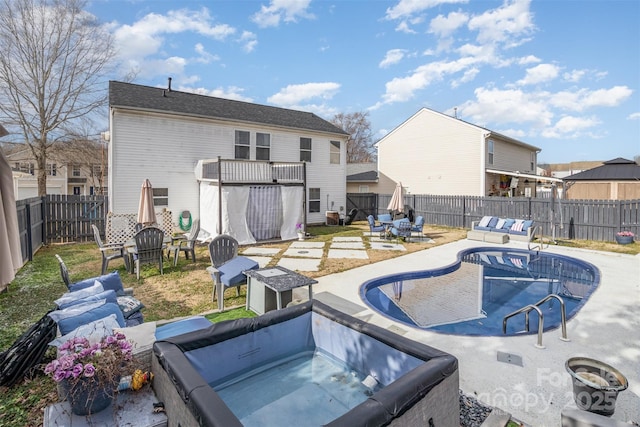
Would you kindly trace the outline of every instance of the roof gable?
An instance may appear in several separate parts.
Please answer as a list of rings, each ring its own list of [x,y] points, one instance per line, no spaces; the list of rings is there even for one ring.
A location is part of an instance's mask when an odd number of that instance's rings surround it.
[[[377,146],[383,142],[386,138],[394,133],[398,129],[406,125],[412,121],[412,119],[422,114],[430,114],[435,115],[443,119],[450,121],[452,125],[458,126],[461,125],[473,128],[480,133],[486,133],[486,136],[499,138],[507,142],[525,147],[537,151],[541,151],[540,148],[515,139],[475,124],[468,122],[457,117],[453,117],[443,113],[424,107],[422,108],[378,141],[375,145]]]
[[[565,177],[563,180],[568,181],[584,181],[607,180],[640,180],[640,165],[631,160],[621,158],[617,158],[605,162],[600,166]]]
[[[232,121],[267,125],[336,134],[344,136],[348,135],[345,131],[312,113],[214,97],[159,88],[114,81],[109,81],[109,102],[111,108],[128,108],[138,110],[151,111],[210,118]]]

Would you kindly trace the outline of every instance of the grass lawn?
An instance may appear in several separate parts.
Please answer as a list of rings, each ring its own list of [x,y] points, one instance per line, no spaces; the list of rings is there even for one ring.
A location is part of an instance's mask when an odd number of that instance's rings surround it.
[[[54,254],[59,254],[65,262],[69,270],[72,282],[99,275],[101,260],[97,246],[92,242],[79,244],[54,244],[41,248],[32,261],[22,268],[7,292],[0,294],[0,349],[5,350],[36,321],[54,307],[53,301],[65,292],[66,288],[62,281]],[[198,246],[197,251],[197,262],[186,261],[182,254],[177,267],[165,261],[163,276],[154,266],[143,267],[140,282],[135,276],[127,273],[121,260],[110,261],[109,271],[118,270],[125,287],[134,287],[134,295],[146,305],[143,310],[145,321],[163,320],[203,313],[214,322],[253,315],[242,308],[229,310],[223,313],[215,313],[216,304],[212,300],[212,281],[205,269],[210,263],[206,246]],[[55,384],[39,370],[34,370],[28,378],[11,388],[1,387],[0,416],[0,426],[42,426],[44,408],[58,399]],[[320,265],[320,272],[304,273],[311,277],[319,277],[458,240],[466,236],[466,230],[442,227],[425,226],[425,233],[436,242],[429,244],[418,241],[404,244],[408,251],[379,251],[368,249],[369,260],[351,259],[327,259],[326,254],[329,245],[325,245],[325,254]],[[336,236],[361,236],[364,230],[368,236],[368,227],[365,222],[356,222],[352,226],[310,227],[307,231],[314,236],[310,241],[329,241]],[[577,241],[560,241],[559,245],[635,254],[640,252],[640,243],[622,246],[614,243]],[[236,297],[235,289],[228,290],[225,296],[225,308],[244,306],[246,292],[243,286],[240,297]],[[264,247],[285,249],[290,242],[261,244]],[[276,255],[270,265],[275,265],[279,259]]]

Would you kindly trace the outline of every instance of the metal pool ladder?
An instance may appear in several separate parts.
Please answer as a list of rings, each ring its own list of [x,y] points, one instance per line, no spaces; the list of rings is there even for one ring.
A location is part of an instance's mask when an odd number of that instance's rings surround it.
[[[521,313],[525,313],[525,331],[529,332],[529,314],[533,309],[537,312],[539,317],[538,322],[538,330],[536,347],[541,349],[545,348],[542,342],[544,316],[542,311],[539,306],[543,304],[547,301],[553,298],[558,300],[560,304],[561,316],[561,321],[562,335],[560,339],[564,341],[570,341],[567,336],[566,325],[566,315],[565,304],[563,300],[559,295],[551,293],[534,304],[530,304],[506,315],[503,319],[503,334],[506,334],[507,324],[507,320],[512,317]]]

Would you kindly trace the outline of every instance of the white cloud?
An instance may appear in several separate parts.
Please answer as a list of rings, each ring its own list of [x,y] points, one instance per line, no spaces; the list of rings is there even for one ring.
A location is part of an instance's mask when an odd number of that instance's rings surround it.
[[[252,52],[258,44],[257,38],[255,34],[249,31],[244,31],[238,40],[243,46],[243,50],[246,52]]]
[[[443,37],[448,37],[459,28],[465,24],[466,24],[469,18],[467,14],[462,12],[450,12],[448,16],[439,15],[435,18],[431,20],[428,32]]]
[[[188,87],[184,86],[180,86],[177,90],[185,92],[193,93],[203,95],[235,100],[249,102],[253,102],[252,98],[246,97],[241,93],[245,90],[236,86],[232,86],[225,88],[220,87],[213,89],[208,89],[200,87],[198,88]]]
[[[402,21],[396,26],[395,30],[398,32],[402,32],[408,34],[416,34],[417,32],[410,27],[407,21]]]
[[[201,63],[208,64],[212,62],[213,61],[218,61],[220,58],[216,55],[207,52],[203,45],[201,43],[197,43],[194,47],[195,52],[198,54],[196,61]]]
[[[528,55],[528,56],[520,58],[517,61],[518,64],[523,65],[527,65],[533,63],[538,63],[542,61],[534,55]]]
[[[261,28],[272,27],[277,27],[282,19],[285,22],[297,22],[297,18],[313,19],[315,16],[307,11],[312,0],[271,0],[269,6],[262,5],[259,11],[254,14],[250,19]]]
[[[467,3],[469,0],[400,0],[396,5],[386,10],[386,19],[390,20],[403,19],[407,18],[431,8],[435,7],[441,4],[460,3]]]
[[[634,112],[636,113],[632,113],[628,116],[627,117],[628,120],[640,120],[640,112]]]
[[[532,33],[535,29],[532,19],[532,15],[530,11],[530,0],[515,0],[511,2],[506,1],[502,6],[473,17],[469,21],[468,29],[478,31],[477,41],[481,44],[490,43],[501,43],[508,47],[516,46],[522,43],[526,39],[518,39]]]
[[[594,127],[601,123],[600,121],[594,118],[590,118],[569,116],[564,116],[553,125],[553,126],[543,130],[541,135],[548,138],[576,138],[584,135],[586,130]]]
[[[563,78],[567,81],[575,83],[579,82],[586,74],[588,72],[585,70],[571,70],[570,72],[566,72],[563,74]]]
[[[269,97],[267,101],[273,104],[290,108],[310,99],[319,98],[326,100],[331,99],[340,88],[340,84],[332,82],[323,82],[321,83],[309,83],[294,85],[290,85],[282,89],[277,93]]]
[[[555,79],[559,74],[560,68],[552,64],[540,64],[536,66],[528,69],[527,68],[525,77],[517,82],[518,84],[523,85],[529,85],[547,82]]]
[[[401,61],[405,56],[407,50],[401,49],[392,49],[387,51],[385,57],[379,64],[379,68],[386,68]]]
[[[478,68],[472,68],[465,71],[460,79],[453,80],[451,83],[451,87],[455,88],[459,86],[464,83],[467,83],[474,80],[476,76],[480,71]]]

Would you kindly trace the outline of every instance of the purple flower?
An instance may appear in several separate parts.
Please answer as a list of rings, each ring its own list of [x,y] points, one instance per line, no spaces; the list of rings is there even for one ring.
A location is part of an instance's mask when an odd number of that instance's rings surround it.
[[[77,363],[77,364],[73,366],[72,373],[73,378],[76,378],[82,374],[83,370],[83,366],[81,363]]]
[[[53,374],[53,380],[57,382],[59,382],[66,378],[65,371],[60,370],[56,370]]]
[[[95,374],[95,368],[93,364],[91,363],[87,363],[84,367],[84,376],[87,377],[93,377]]]

